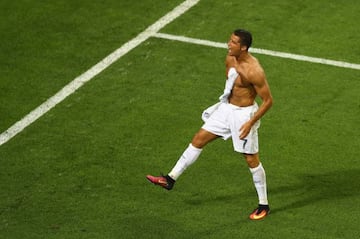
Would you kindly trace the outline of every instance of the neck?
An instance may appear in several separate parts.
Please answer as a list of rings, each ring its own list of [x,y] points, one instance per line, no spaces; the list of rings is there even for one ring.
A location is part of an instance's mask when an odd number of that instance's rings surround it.
[[[251,56],[248,51],[242,51],[239,56],[236,57],[236,58],[238,62],[241,61],[247,61],[247,58],[248,60]]]

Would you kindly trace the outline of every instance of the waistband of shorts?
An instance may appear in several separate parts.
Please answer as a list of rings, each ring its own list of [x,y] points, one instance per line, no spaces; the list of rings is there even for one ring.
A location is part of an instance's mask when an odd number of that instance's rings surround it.
[[[256,107],[257,109],[258,105],[256,101],[254,101],[254,104],[247,106],[243,106],[245,107],[235,105],[228,102],[224,103],[224,104],[228,105],[231,109],[238,110],[240,110],[251,109],[255,107]]]

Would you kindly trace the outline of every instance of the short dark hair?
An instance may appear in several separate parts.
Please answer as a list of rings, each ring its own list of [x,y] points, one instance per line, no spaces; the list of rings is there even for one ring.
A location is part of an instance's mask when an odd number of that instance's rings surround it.
[[[252,43],[252,35],[249,31],[242,29],[235,29],[233,33],[240,38],[240,42],[242,46],[243,45],[247,46],[247,50],[249,49]]]

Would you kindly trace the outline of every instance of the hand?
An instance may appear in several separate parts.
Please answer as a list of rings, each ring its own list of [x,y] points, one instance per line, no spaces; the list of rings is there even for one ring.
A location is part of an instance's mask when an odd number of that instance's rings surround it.
[[[244,139],[250,132],[253,125],[251,122],[252,121],[249,121],[247,122],[241,126],[240,130],[238,131],[240,131],[240,135],[239,137],[240,139]]]

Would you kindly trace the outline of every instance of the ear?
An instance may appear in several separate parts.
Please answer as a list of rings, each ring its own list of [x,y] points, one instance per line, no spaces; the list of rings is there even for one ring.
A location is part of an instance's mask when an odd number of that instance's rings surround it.
[[[246,51],[247,50],[247,46],[241,46],[241,51]]]

